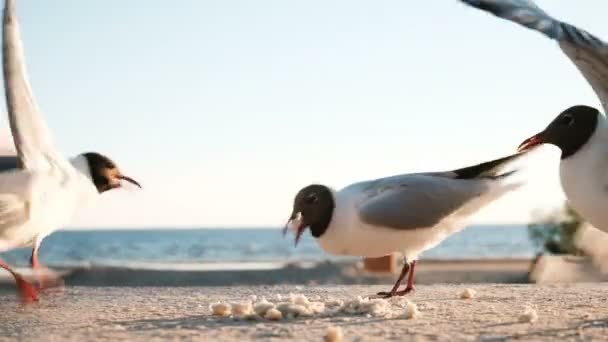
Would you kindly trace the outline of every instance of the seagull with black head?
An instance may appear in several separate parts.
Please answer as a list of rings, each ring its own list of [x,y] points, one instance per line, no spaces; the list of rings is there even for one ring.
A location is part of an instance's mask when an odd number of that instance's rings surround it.
[[[135,180],[123,174],[117,166],[110,158],[95,152],[83,153],[69,160],[63,157],[55,148],[49,131],[38,108],[29,84],[20,33],[15,11],[15,0],[6,0],[3,19],[3,73],[9,123],[17,154],[16,156],[3,156],[0,163],[0,252],[26,247],[33,247],[31,263],[38,276],[38,285],[33,285],[4,262],[0,260],[0,267],[11,273],[17,284],[21,299],[25,304],[37,301],[39,297],[39,290],[59,282],[58,278],[45,270],[38,260],[38,250],[43,239],[55,230],[69,223],[74,214],[83,206],[104,192],[122,187],[124,181],[140,186]]]
[[[309,231],[323,250],[334,255],[381,257],[395,252],[404,254],[404,265],[397,281],[390,291],[377,294],[384,297],[407,294],[414,290],[414,271],[419,254],[435,246],[449,236],[463,229],[468,218],[482,208],[507,193],[520,187],[523,183],[515,177],[516,169],[503,172],[506,167],[525,153],[519,153],[476,165],[450,171],[406,174],[355,183],[337,191],[325,185],[315,184],[304,187],[295,196],[292,213],[283,232],[294,231],[296,246],[305,231]],[[398,290],[407,275],[406,289]]]
[[[558,114],[545,129],[522,142],[519,147],[518,151],[527,151],[544,144],[550,144],[559,148],[561,152],[559,170],[561,184],[570,206],[592,225],[608,233],[608,121],[599,109],[585,105],[574,105]],[[608,111],[608,44],[584,30],[550,16],[530,0],[460,0],[469,5],[541,33],[551,39],[556,40],[561,49],[592,87],[601,102],[604,112]]]

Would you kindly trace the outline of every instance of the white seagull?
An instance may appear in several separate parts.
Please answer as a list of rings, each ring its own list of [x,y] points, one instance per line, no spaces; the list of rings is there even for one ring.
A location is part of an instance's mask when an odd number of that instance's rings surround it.
[[[561,149],[560,174],[561,185],[569,203],[585,220],[598,229],[608,232],[608,120],[598,109],[583,105],[577,105],[564,110],[541,132],[525,140],[519,147],[519,151],[529,150],[541,144],[552,144]],[[564,22],[554,19],[529,0],[460,0],[470,5],[537,31],[558,42],[561,49],[570,59],[589,83],[598,96],[604,111],[608,111],[608,44],[581,29]]]
[[[294,200],[292,214],[283,232],[295,231],[295,245],[307,228],[323,250],[331,254],[368,257],[380,257],[396,252],[404,254],[404,264],[398,280],[389,292],[380,292],[380,296],[404,295],[414,290],[413,278],[417,258],[420,253],[434,247],[447,237],[463,229],[467,218],[486,205],[523,184],[512,177],[516,171],[501,172],[509,163],[525,153],[520,153],[468,167],[451,171],[407,174],[356,183],[336,191],[324,185],[312,184],[300,190]],[[397,291],[408,272],[407,287],[403,290]]]
[[[38,248],[45,237],[58,228],[68,223],[79,208],[100,193],[120,187],[122,179],[139,186],[136,181],[123,175],[109,158],[97,153],[85,153],[68,160],[54,148],[51,137],[36,104],[28,81],[18,23],[15,12],[15,0],[6,0],[3,21],[3,62],[4,82],[8,116],[17,156],[2,158],[0,174],[0,252],[29,246],[33,247],[31,262],[34,270],[42,270],[37,255]],[[45,287],[42,283],[45,279],[41,276],[39,286],[34,286],[0,260],[0,267],[9,271],[16,280],[23,303],[29,303],[38,300],[38,289]]]

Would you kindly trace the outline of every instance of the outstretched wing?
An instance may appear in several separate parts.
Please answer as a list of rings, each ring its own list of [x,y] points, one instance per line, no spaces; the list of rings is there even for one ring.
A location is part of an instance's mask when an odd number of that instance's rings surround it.
[[[509,20],[542,33],[546,36],[557,41],[564,52],[573,62],[589,83],[600,99],[605,112],[608,112],[608,44],[582,29],[551,17],[530,0],[459,0],[469,5],[493,14],[501,18]]]
[[[54,148],[50,134],[36,103],[29,84],[20,32],[15,11],[15,0],[5,0],[3,24],[3,62],[4,82],[9,122],[18,157],[22,168],[29,169],[47,169],[53,162],[57,165],[66,166],[65,161]]]

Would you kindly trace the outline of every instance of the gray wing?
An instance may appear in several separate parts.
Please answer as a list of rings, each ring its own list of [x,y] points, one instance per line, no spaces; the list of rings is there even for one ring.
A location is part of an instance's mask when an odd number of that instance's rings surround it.
[[[368,224],[396,229],[409,229],[428,228],[433,226],[460,208],[470,200],[482,194],[487,188],[486,182],[482,180],[464,180],[420,174],[411,174],[383,179],[370,183],[365,191],[368,197],[363,200],[358,207],[358,213],[361,220]]]
[[[51,162],[55,162],[59,165],[64,165],[60,156],[54,149],[49,132],[36,103],[29,84],[20,32],[15,11],[15,0],[5,0],[3,27],[3,65],[5,92],[7,104],[8,117],[15,146],[23,168],[30,169],[48,168]]]
[[[550,16],[529,0],[460,0],[466,4],[493,14],[499,17],[519,24],[542,33],[546,36],[559,42],[560,47],[576,66],[599,97],[605,112],[608,112],[608,44],[582,29],[556,19]]]

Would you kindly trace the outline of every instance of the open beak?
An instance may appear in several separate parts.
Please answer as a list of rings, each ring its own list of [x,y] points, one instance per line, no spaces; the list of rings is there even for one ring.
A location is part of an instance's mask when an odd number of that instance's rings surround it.
[[[117,177],[118,179],[126,181],[132,184],[138,186],[136,187],[142,188],[142,187],[138,182],[131,178],[127,176],[122,175],[118,175]]]
[[[296,247],[303,233],[305,228],[301,213],[293,213],[284,228],[283,231],[283,236],[285,236],[288,230],[294,230],[295,232],[295,245]]]
[[[543,134],[541,133],[538,134],[533,136],[527,139],[519,145],[518,149],[518,152],[521,152],[529,150],[544,143],[544,141],[541,136]]]

